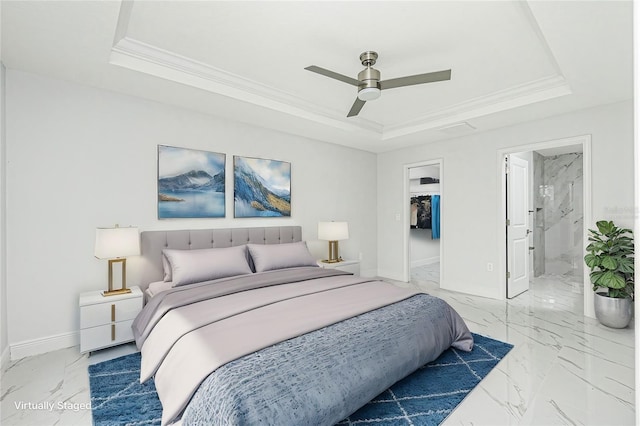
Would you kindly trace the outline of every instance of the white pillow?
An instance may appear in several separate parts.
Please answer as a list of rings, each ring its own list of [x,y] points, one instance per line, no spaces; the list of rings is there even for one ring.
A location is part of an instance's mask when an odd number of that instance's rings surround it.
[[[172,276],[171,265],[165,254],[163,252],[162,257],[162,261],[164,274],[164,278],[163,281],[165,282],[169,282],[172,280]]]
[[[297,243],[273,244],[247,244],[248,249],[254,264],[256,272],[262,272],[271,270],[305,266],[318,266],[316,261],[310,253],[305,242],[295,242]]]
[[[242,246],[193,250],[180,250],[166,249],[162,251],[171,265],[173,287],[178,286],[233,276],[253,273],[247,261],[246,246]]]

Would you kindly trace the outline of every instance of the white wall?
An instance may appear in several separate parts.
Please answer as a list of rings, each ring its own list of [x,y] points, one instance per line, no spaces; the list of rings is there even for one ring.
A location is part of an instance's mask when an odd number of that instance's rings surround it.
[[[633,104],[628,101],[549,118],[459,138],[383,153],[378,156],[378,241],[385,243],[378,246],[378,275],[395,279],[403,279],[403,222],[396,220],[396,215],[403,213],[403,173],[404,165],[443,157],[442,181],[446,182],[446,194],[442,200],[441,213],[442,219],[441,242],[443,246],[441,288],[499,299],[504,298],[504,292],[497,275],[505,272],[496,267],[489,273],[487,263],[500,264],[500,249],[504,244],[498,241],[497,222],[501,202],[498,151],[511,147],[587,134],[592,134],[592,208],[594,220],[611,219],[628,228],[633,224],[634,189],[633,136]]]
[[[16,71],[7,70],[7,260],[9,340],[13,358],[77,343],[77,332],[79,325],[78,296],[79,292],[106,288],[107,263],[93,258],[94,233],[97,226],[120,225],[138,225],[140,230],[300,225],[314,255],[320,258],[326,255],[326,242],[317,241],[317,221],[344,220],[349,222],[351,239],[339,243],[344,258],[356,258],[362,252],[362,274],[376,273],[376,158],[374,154],[218,119],[214,117],[145,100]],[[157,144],[178,146],[227,153],[227,219],[157,220],[156,210]],[[288,161],[292,163],[292,218],[233,219],[232,163],[234,154]],[[128,283],[133,286],[137,277],[135,257],[128,260]]]
[[[6,160],[6,147],[5,104],[5,66],[0,62],[0,372],[5,367],[9,352],[8,351],[7,305],[6,254]]]

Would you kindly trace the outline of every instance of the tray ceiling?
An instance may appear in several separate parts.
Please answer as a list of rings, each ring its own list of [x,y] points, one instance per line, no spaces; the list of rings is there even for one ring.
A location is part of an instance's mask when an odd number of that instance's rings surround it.
[[[535,2],[513,1],[491,2],[207,2],[203,1],[51,2],[2,2],[2,59],[6,66],[122,92],[299,135],[378,152],[478,131],[632,98],[632,23],[631,2]],[[317,65],[353,77],[363,68],[357,57],[365,50],[376,50],[380,56],[376,65],[385,79],[452,68],[452,80],[384,91],[379,99],[367,103],[358,117],[345,117],[358,92],[355,87],[303,70],[307,65]]]

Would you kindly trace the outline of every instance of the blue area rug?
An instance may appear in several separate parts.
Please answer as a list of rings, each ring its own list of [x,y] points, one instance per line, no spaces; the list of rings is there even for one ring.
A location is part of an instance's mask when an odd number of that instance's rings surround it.
[[[468,353],[449,348],[436,360],[422,367],[375,398],[338,425],[353,425],[369,423],[377,425],[439,425],[469,393],[498,363],[512,349],[512,345],[479,335],[474,334],[474,350]],[[89,375],[93,421],[95,426],[126,425],[159,425],[162,411],[153,380],[139,384],[140,364],[140,354],[136,353],[89,366]]]

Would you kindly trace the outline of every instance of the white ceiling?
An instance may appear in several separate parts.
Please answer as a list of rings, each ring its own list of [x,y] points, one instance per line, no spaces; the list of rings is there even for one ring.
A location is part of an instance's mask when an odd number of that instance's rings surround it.
[[[463,135],[632,98],[632,2],[590,1],[556,2],[494,1],[341,2],[149,1],[6,1],[2,1],[2,60],[7,68],[32,72],[133,95],[307,137],[376,152]],[[369,49],[380,53],[376,68],[382,72],[382,80],[452,68],[452,80],[384,91],[380,99],[368,102],[358,117],[346,118],[358,88],[305,70],[306,66],[317,65],[355,78],[362,67],[357,56]]]

